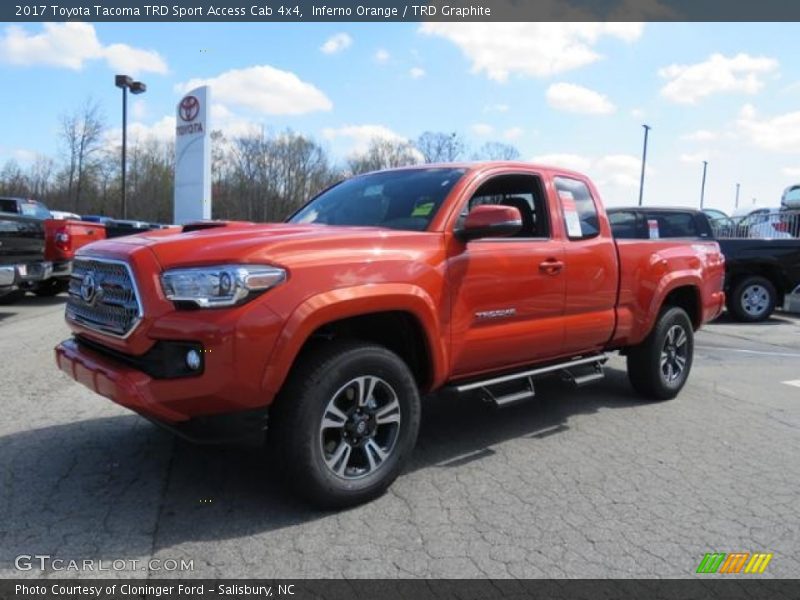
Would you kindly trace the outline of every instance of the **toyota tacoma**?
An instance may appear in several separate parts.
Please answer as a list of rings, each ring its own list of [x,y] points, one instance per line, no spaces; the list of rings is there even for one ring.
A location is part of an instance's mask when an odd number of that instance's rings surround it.
[[[501,407],[533,396],[536,377],[558,373],[578,386],[601,378],[610,351],[624,353],[631,385],[646,399],[673,399],[685,384],[693,362],[693,332],[722,311],[724,260],[715,240],[615,240],[597,191],[589,178],[571,171],[523,163],[497,162],[419,166],[371,173],[347,179],[320,193],[283,223],[206,222],[89,244],[78,251],[73,264],[65,317],[74,335],[54,349],[59,368],[92,390],[187,437],[225,439],[251,430],[264,431],[291,483],[315,504],[348,506],[380,495],[397,477],[415,445],[420,419],[420,397],[437,391],[480,395]]]

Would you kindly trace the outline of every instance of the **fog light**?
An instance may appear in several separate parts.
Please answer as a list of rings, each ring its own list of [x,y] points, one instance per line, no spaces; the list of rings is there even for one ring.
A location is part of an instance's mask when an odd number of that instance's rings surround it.
[[[194,371],[198,370],[201,365],[201,358],[200,353],[196,350],[192,349],[187,352],[185,360],[186,364],[188,368]]]

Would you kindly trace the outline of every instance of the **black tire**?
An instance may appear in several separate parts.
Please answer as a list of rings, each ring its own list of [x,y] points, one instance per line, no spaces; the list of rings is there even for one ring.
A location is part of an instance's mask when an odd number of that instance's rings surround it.
[[[14,290],[0,295],[0,305],[11,305],[24,298],[25,294],[25,290]]]
[[[53,279],[49,279],[38,284],[33,291],[36,296],[43,297],[53,297],[67,290],[68,288],[68,282],[63,280]]]
[[[338,508],[360,504],[381,495],[398,476],[415,445],[420,421],[420,400],[416,382],[407,365],[395,354],[382,346],[355,342],[330,342],[302,355],[270,411],[268,438],[273,457],[291,485],[314,505],[324,508]],[[374,391],[363,393],[364,385],[359,378],[365,378]],[[358,397],[372,399],[360,407]],[[340,427],[336,409],[345,416]],[[337,462],[336,456],[344,453],[344,459]],[[359,433],[362,420],[366,431]],[[377,423],[396,418],[397,422]]]
[[[768,319],[774,311],[777,298],[777,293],[774,285],[764,276],[751,275],[737,281],[727,299],[726,304],[728,310],[735,319],[742,322],[759,322]]]
[[[665,400],[676,397],[686,382],[692,367],[694,343],[693,328],[690,318],[681,307],[669,307],[662,311],[652,331],[642,343],[629,349],[627,357],[627,369],[629,379],[634,389],[642,396],[648,399]],[[677,372],[680,366],[680,373],[673,377]]]

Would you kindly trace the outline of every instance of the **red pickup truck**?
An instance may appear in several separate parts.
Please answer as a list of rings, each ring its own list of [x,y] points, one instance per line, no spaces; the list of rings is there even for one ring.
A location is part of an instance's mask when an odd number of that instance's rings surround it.
[[[72,268],[72,263],[76,250],[89,243],[105,239],[106,235],[105,227],[101,224],[71,219],[46,219],[44,223],[44,258],[53,264],[53,271],[51,277],[38,285],[35,291],[36,295],[53,296],[67,290]]]
[[[87,245],[75,257],[65,316],[75,335],[55,348],[57,363],[64,372],[96,392],[190,438],[209,434],[212,423],[235,432],[268,427],[267,439],[278,451],[291,483],[315,503],[341,507],[378,496],[396,478],[414,445],[420,420],[420,396],[444,388],[459,393],[479,393],[500,406],[531,397],[536,377],[559,372],[578,386],[600,378],[609,351],[626,354],[630,384],[647,399],[667,399],[679,394],[692,367],[694,331],[723,310],[724,260],[715,241],[614,240],[598,192],[586,176],[562,169],[506,162],[498,163],[432,165],[371,173],[346,180],[321,193],[282,224],[207,222]]]

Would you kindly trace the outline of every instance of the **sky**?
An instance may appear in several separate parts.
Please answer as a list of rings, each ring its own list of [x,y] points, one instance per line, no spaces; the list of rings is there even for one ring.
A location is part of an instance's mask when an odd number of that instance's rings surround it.
[[[644,195],[644,204],[699,206],[703,161],[709,161],[704,206],[733,210],[737,183],[741,184],[740,205],[779,206],[782,189],[800,181],[800,61],[796,61],[798,24],[724,23],[100,23],[0,24],[0,164],[12,158],[24,165],[38,154],[58,154],[59,117],[80,107],[90,97],[98,103],[116,140],[121,126],[121,92],[112,84],[116,72],[133,76],[147,83],[147,94],[129,98],[129,136],[133,139],[174,136],[174,107],[183,92],[198,84],[211,84],[212,126],[233,137],[258,127],[277,132],[288,128],[313,137],[340,159],[364,148],[371,136],[412,140],[426,130],[460,133],[473,149],[490,140],[516,145],[523,160],[568,167],[591,175],[607,205],[624,206],[638,201],[644,123],[651,125]]]

